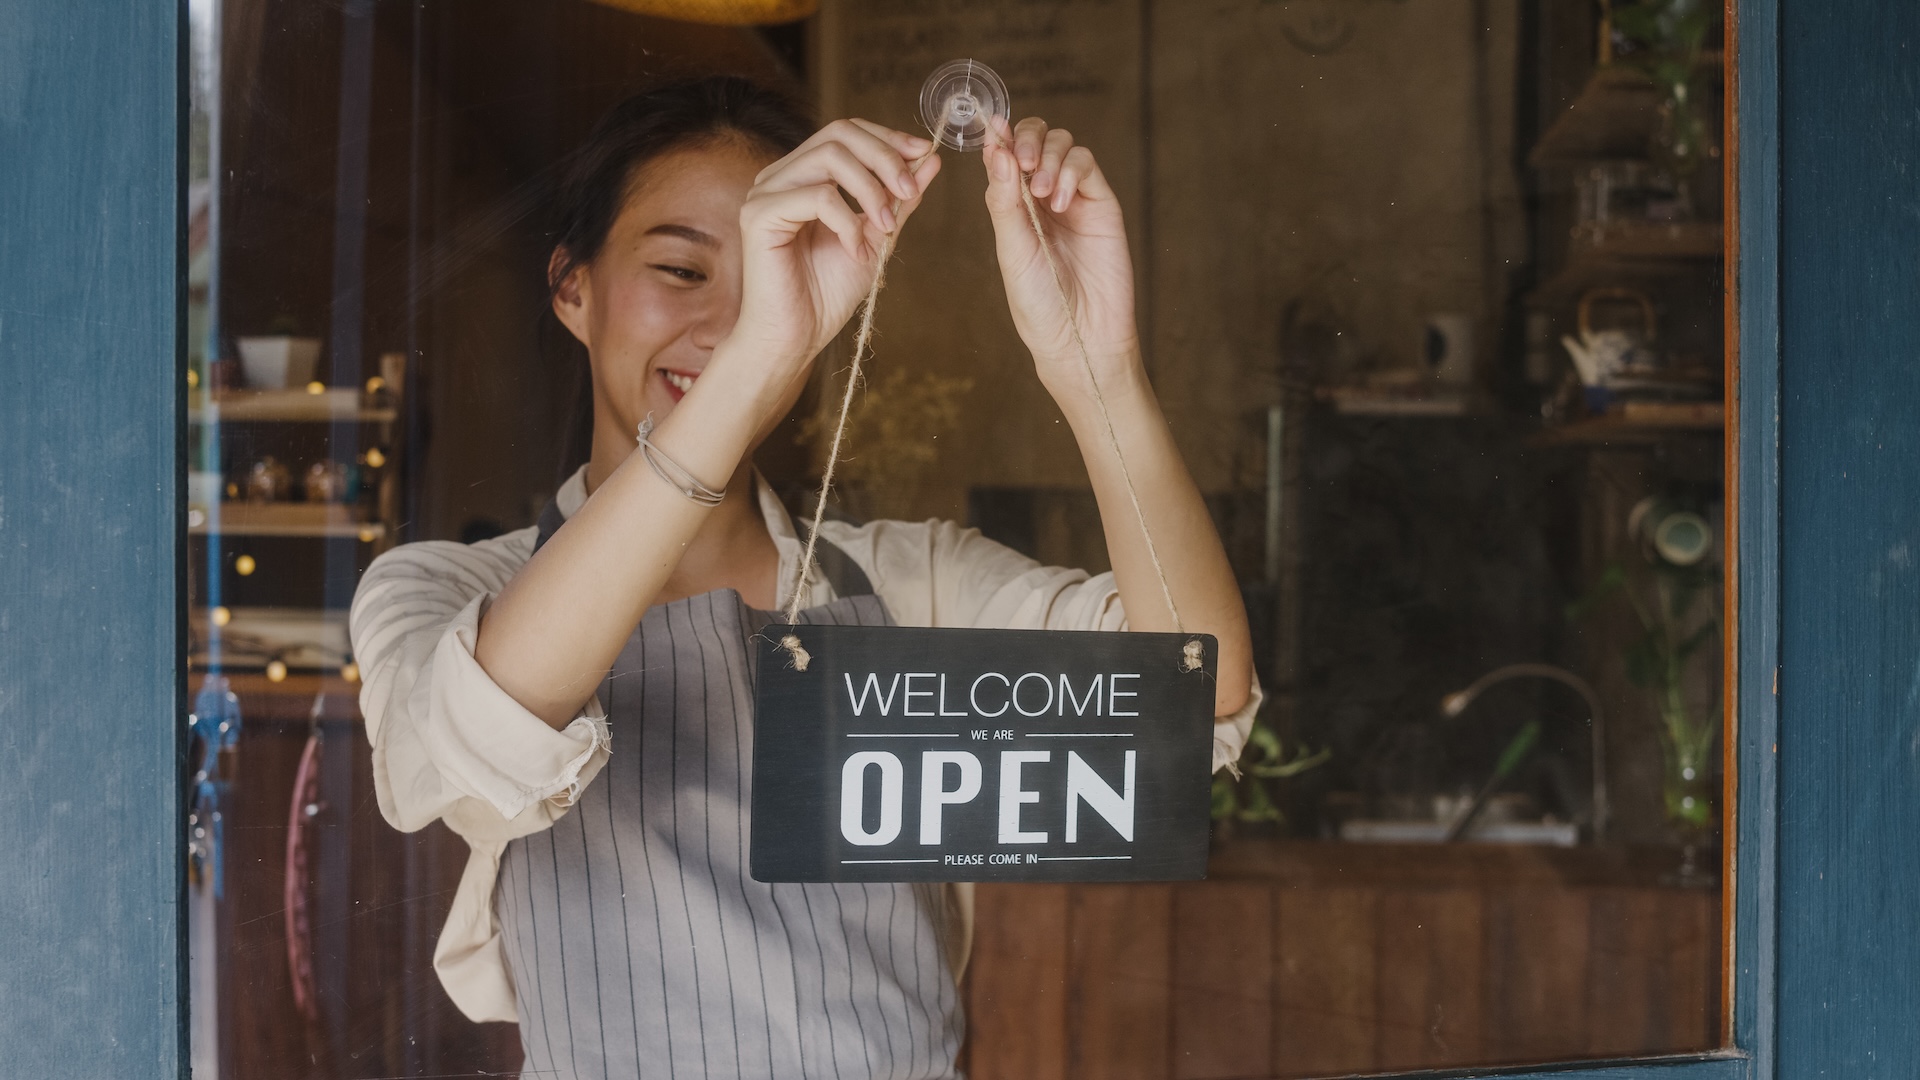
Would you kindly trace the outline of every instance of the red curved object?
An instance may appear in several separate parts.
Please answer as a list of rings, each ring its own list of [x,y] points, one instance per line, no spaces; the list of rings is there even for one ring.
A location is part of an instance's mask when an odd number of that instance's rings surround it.
[[[297,1011],[310,1025],[319,1019],[313,974],[311,928],[308,905],[309,860],[306,827],[310,819],[307,808],[318,804],[320,754],[323,738],[317,727],[307,740],[297,767],[289,810],[283,894],[290,979]]]

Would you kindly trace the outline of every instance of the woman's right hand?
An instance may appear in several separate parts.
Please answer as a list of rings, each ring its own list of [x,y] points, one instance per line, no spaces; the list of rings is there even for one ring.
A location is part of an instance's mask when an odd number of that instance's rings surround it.
[[[721,348],[750,362],[773,365],[789,378],[797,377],[851,317],[871,285],[876,263],[888,234],[896,232],[917,206],[941,165],[930,140],[857,119],[835,121],[759,174],[742,209],[743,267],[741,304],[737,322]],[[860,206],[858,214],[848,205],[843,191]]]

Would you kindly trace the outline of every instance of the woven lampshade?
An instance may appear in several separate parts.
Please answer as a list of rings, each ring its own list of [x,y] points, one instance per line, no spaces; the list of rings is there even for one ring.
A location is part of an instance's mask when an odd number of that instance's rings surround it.
[[[819,0],[592,0],[597,3],[637,14],[710,25],[739,26],[785,23],[811,16],[817,11]]]

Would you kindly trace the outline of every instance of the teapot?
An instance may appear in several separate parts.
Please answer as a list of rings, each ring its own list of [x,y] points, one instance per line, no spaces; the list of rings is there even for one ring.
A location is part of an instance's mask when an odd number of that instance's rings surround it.
[[[1571,357],[1583,385],[1590,387],[1605,387],[1626,368],[1651,366],[1656,358],[1645,346],[1655,338],[1656,324],[1651,301],[1637,290],[1621,288],[1592,289],[1582,297],[1579,304],[1579,336],[1563,335],[1560,341]],[[1591,313],[1597,300],[1622,299],[1635,302],[1643,321],[1640,333],[1618,328],[1595,330]]]

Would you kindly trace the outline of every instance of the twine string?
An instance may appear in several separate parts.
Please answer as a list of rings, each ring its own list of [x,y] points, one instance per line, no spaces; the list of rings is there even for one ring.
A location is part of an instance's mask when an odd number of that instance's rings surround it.
[[[805,671],[812,658],[792,629],[808,593],[819,534],[862,365],[870,343],[876,305],[884,280],[885,270],[896,243],[896,234],[890,233],[884,238],[854,343],[853,356],[796,585],[786,613],[789,630],[778,642],[789,652],[795,669]],[[1057,257],[1053,251],[1030,187],[1030,175],[1022,170],[1019,183],[1022,202],[1048,268],[1070,330],[1070,335],[1089,381],[1109,445],[1112,450],[1176,633],[1186,634],[1172,590],[1086,344],[1080,330],[1076,312]],[[1179,668],[1189,672],[1202,667],[1204,647],[1197,638],[1184,643]],[[927,157],[937,152],[945,130],[935,132],[932,148],[911,166],[915,174]],[[1003,141],[999,144],[1010,153],[1014,150]],[[897,215],[901,202],[895,199],[894,210]]]
[[[1021,172],[1020,191],[1023,203],[1050,272],[1056,292],[1064,310],[1072,339],[1093,392],[1110,448],[1114,455],[1152,565],[1155,571],[1176,633],[1185,632],[1165,569],[1156,546],[1088,349],[1078,325],[1077,314],[1065,284],[1064,275],[1044,229],[1036,200],[1030,191],[1029,174]],[[1194,649],[1183,650],[1182,666],[1186,670],[1193,670]]]
[[[784,619],[790,628],[797,624],[798,614],[809,595],[820,530],[840,455],[855,393],[860,382],[863,364],[869,350],[878,298],[884,284],[886,269],[897,244],[898,215],[904,201],[895,197],[891,205],[896,219],[896,231],[885,234],[881,242],[870,287],[862,307],[861,318],[856,332],[846,386],[842,397],[819,492],[796,581]],[[805,671],[811,658],[798,636],[790,629],[780,640],[780,645],[789,651],[795,670]],[[916,177],[922,165],[939,150],[943,131],[935,132],[931,147],[911,164],[910,170]]]

